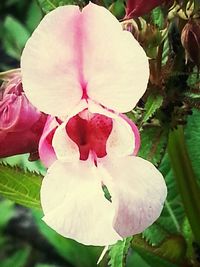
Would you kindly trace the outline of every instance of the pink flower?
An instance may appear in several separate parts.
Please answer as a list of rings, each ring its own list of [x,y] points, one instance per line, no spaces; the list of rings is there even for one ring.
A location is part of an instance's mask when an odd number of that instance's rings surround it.
[[[77,6],[66,6],[58,8],[44,18],[27,43],[23,53],[21,62],[24,87],[31,102],[44,112],[57,117],[48,119],[40,144],[40,154],[46,165],[50,166],[41,186],[41,201],[44,214],[44,221],[62,235],[76,240],[85,244],[100,245],[112,244],[124,237],[139,233],[154,222],[160,214],[166,195],[166,187],[162,176],[152,164],[145,160],[135,156],[139,147],[139,136],[137,128],[126,116],[120,113],[130,111],[136,104],[145,91],[149,74],[148,60],[143,50],[130,33],[123,31],[120,24],[110,12],[104,8],[90,3],[81,12]],[[106,199],[102,189],[105,185],[111,194],[111,200]]]
[[[162,4],[165,0],[147,0],[149,1],[143,0],[127,0],[126,10],[126,14],[125,19],[130,19],[130,18],[142,16],[148,13],[153,9],[158,6]]]
[[[18,71],[16,74],[10,77],[9,81],[3,83],[0,89],[0,157],[6,157],[18,154],[29,153],[33,154],[37,152],[38,148],[39,139],[42,133],[45,123],[46,119],[46,115],[43,114],[30,104],[23,91],[22,86],[20,74]]]

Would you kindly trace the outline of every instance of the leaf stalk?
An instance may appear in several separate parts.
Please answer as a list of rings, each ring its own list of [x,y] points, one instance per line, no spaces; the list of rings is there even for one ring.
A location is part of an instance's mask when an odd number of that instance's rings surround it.
[[[171,130],[169,134],[168,149],[169,156],[172,168],[174,173],[178,188],[179,192],[181,196],[185,211],[189,221],[196,242],[200,245],[200,191],[195,174],[193,170],[191,160],[190,160],[185,141],[183,126],[178,126],[177,129]]]

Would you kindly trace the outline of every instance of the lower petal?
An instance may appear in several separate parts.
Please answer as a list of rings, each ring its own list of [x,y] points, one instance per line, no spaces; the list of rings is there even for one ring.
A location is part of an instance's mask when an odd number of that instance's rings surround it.
[[[132,156],[128,156],[122,158],[102,159],[98,166],[98,170],[100,171],[100,175],[104,178],[104,182],[108,188],[112,196],[112,202],[115,207],[116,212],[113,224],[114,228],[120,236],[125,237],[133,235],[141,232],[148,227],[160,216],[167,193],[166,185],[161,173],[149,162],[141,158]]]
[[[86,245],[105,245],[112,244],[121,239],[121,238],[114,230],[112,224],[114,216],[114,210],[111,202],[108,201],[104,196],[101,186],[101,182],[96,175],[96,168],[90,161],[81,161],[73,163],[64,163],[57,161],[49,168],[48,172],[43,181],[41,191],[41,201],[44,213],[44,221],[52,228],[60,234],[66,237],[72,238]]]

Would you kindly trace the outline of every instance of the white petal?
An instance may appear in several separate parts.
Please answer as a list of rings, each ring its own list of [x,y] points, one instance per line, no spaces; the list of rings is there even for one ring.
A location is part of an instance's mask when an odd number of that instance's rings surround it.
[[[45,16],[30,38],[27,42],[22,54],[21,63],[22,78],[24,91],[32,104],[45,113],[60,117],[68,114],[80,100],[82,96],[82,90],[80,82],[80,75],[79,67],[81,68],[80,60],[81,46],[76,42],[80,23],[80,12],[78,6],[64,6],[56,9]]]
[[[87,107],[87,103],[85,101],[81,101],[70,114],[67,118],[64,123],[59,126],[56,130],[52,141],[52,145],[55,151],[58,160],[62,161],[63,162],[67,162],[78,161],[80,157],[79,149],[76,143],[71,140],[66,131],[66,125],[70,119],[71,118],[83,110]]]
[[[72,238],[86,245],[105,245],[112,244],[121,239],[119,235],[113,230],[112,223],[114,215],[114,210],[111,203],[105,198],[101,186],[101,181],[96,175],[96,167],[87,161],[80,161],[77,163],[62,163],[57,160],[49,169],[42,183],[41,194],[41,201],[44,214],[44,221],[52,228],[60,234],[66,237]]]
[[[106,151],[109,156],[111,155],[115,155],[121,157],[133,154],[134,149],[135,145],[135,139],[134,134],[131,127],[124,119],[119,116],[114,120],[113,121],[113,127],[110,135],[107,141],[106,150]]]
[[[167,193],[166,185],[161,173],[149,162],[141,158],[132,156],[128,156],[123,158],[109,158],[101,160],[98,165],[98,169],[101,173],[101,177],[104,177],[104,182],[107,186],[112,196],[112,202],[115,206],[116,212],[113,226],[120,236],[125,237],[133,235],[141,232],[149,226],[160,216]]]
[[[148,59],[143,49],[135,39],[130,32],[123,31],[121,25],[113,15],[106,9],[90,3],[82,11],[84,19],[84,30],[85,42],[83,42],[84,74],[87,85],[88,94],[90,98],[105,106],[118,112],[128,112],[135,106],[146,90],[149,76],[149,70]]]
[[[54,149],[58,160],[62,161],[63,162],[67,162],[78,161],[80,156],[78,147],[70,138],[67,134],[65,127],[67,122],[65,122],[59,126],[56,130],[52,141],[52,145]]]
[[[40,110],[52,115],[63,116],[69,113],[72,108],[81,100],[84,89],[90,98],[105,106],[118,112],[126,112],[132,109],[146,90],[149,74],[148,59],[143,49],[129,32],[122,31],[122,27],[115,17],[106,9],[97,5],[90,3],[80,12],[78,6],[66,6],[58,8],[46,15],[34,32],[32,36],[28,41],[22,55],[21,63],[23,86],[26,94],[31,102]]]

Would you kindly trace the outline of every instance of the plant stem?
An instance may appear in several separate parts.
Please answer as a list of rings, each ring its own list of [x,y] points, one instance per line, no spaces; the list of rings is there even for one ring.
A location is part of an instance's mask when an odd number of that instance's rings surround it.
[[[178,126],[178,128],[174,130],[170,131],[169,138],[168,147],[168,151],[170,160],[177,184],[182,200],[186,214],[188,218],[196,242],[200,245],[200,190],[192,166],[188,153],[185,141],[184,135],[183,126]]]

